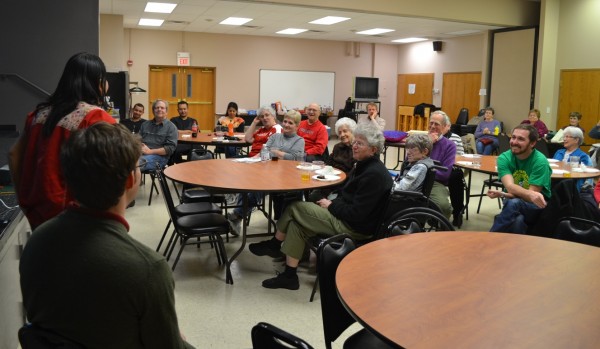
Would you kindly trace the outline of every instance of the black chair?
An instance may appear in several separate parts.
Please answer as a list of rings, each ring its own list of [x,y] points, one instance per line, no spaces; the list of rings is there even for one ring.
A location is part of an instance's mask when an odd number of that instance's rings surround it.
[[[545,140],[541,139],[537,141],[535,145],[535,149],[536,149],[542,153],[546,158],[549,158],[550,156],[548,148],[548,146]]]
[[[174,229],[165,249],[164,254],[168,262],[178,240],[181,246],[172,267],[174,271],[185,245],[200,245],[200,238],[207,237],[209,242],[215,249],[219,265],[227,263],[227,257],[226,252],[221,234],[227,234],[231,228],[228,221],[223,215],[216,213],[210,213],[194,214],[178,216],[169,187],[163,172],[159,170],[156,173],[162,191],[169,216],[173,224]],[[189,242],[191,238],[196,238],[196,241]]]
[[[303,340],[268,323],[260,322],[252,328],[251,334],[253,349],[288,349],[292,348],[301,349],[313,349],[313,347]]]
[[[350,237],[342,234],[329,238],[319,247],[317,255],[318,261],[318,275],[320,286],[321,305],[322,313],[325,344],[327,349],[332,349],[332,342],[336,340],[346,329],[356,321],[348,312],[339,299],[335,282],[335,274],[340,263],[344,257],[356,248],[354,243]],[[343,346],[345,349],[366,348],[372,349],[383,348],[392,348],[396,347],[385,342],[366,329],[362,329],[352,335],[345,341]]]
[[[46,330],[29,323],[19,329],[18,334],[18,338],[22,349],[81,349],[85,348],[84,346],[71,340],[61,336],[51,331]]]
[[[469,110],[466,108],[461,108],[458,115],[457,119],[455,123],[451,125],[451,131],[459,135],[459,136],[463,136],[469,133],[474,133],[477,126],[475,125],[468,125],[469,117]]]
[[[554,238],[568,241],[581,243],[598,247],[600,247],[600,223],[595,221],[574,217],[565,217],[559,221]]]
[[[158,165],[160,164],[156,163],[156,167],[154,169],[141,171],[142,179],[142,180],[140,184],[141,185],[145,184],[145,175],[149,175],[151,179],[151,190],[149,196],[148,202],[148,206],[152,205],[151,204],[154,191],[156,191],[157,196],[160,193],[156,184],[155,171],[161,167]]]

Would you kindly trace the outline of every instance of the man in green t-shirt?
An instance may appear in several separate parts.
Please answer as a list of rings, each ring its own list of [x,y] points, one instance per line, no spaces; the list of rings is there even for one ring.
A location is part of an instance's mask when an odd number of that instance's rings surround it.
[[[500,214],[496,216],[490,231],[495,232],[505,232],[525,234],[529,225],[535,222],[551,195],[551,170],[547,158],[540,152],[535,149],[535,145],[538,140],[538,132],[533,126],[523,124],[514,128],[510,141],[510,150],[500,154],[497,160],[498,175],[504,186],[504,191],[494,190],[489,190],[487,194],[490,198],[504,197],[504,206]]]

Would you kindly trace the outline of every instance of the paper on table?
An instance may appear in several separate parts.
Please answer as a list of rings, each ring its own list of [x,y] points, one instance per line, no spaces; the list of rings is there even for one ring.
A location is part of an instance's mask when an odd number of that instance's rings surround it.
[[[235,162],[246,163],[254,163],[259,162],[262,160],[259,158],[250,157],[248,158],[238,158],[231,160]]]

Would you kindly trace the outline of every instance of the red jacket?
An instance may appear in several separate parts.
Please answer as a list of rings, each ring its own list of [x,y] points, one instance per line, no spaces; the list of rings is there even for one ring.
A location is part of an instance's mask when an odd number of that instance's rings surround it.
[[[318,120],[312,124],[312,125],[308,123],[308,120],[304,120],[300,122],[297,133],[300,136],[304,138],[305,142],[305,155],[321,155],[323,154],[328,143],[328,134],[326,129],[324,125]]]

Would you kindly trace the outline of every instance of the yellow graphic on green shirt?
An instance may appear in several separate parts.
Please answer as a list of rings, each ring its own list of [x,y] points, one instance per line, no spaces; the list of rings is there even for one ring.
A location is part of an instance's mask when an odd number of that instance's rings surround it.
[[[527,174],[524,170],[516,170],[513,174],[513,176],[514,182],[520,186],[525,189],[529,189],[529,178]]]

